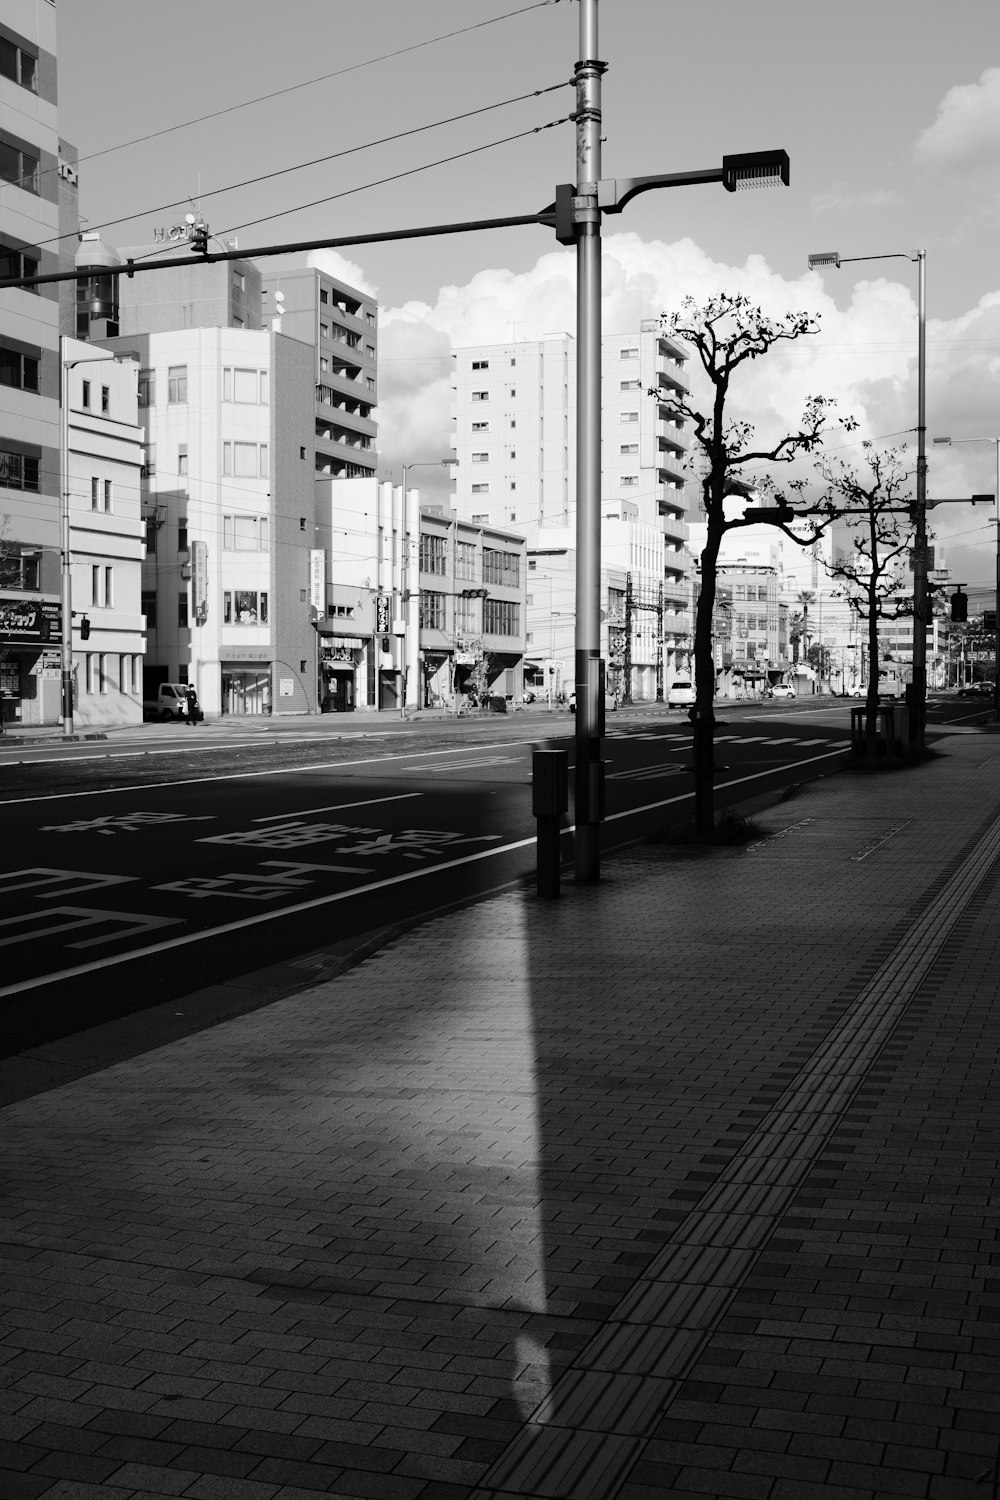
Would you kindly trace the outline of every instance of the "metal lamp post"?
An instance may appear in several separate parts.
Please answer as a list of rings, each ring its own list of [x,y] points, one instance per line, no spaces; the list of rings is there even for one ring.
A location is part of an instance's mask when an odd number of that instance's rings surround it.
[[[408,509],[407,474],[413,467],[453,467],[458,465],[458,458],[452,457],[435,461],[417,461],[402,465],[401,502],[400,522],[401,526],[400,569],[399,589],[404,631],[400,702],[400,717],[405,718],[410,684],[414,684],[415,708],[419,706],[419,516],[412,527]]]
[[[66,342],[65,338],[61,343],[61,436],[60,537],[61,559],[61,646],[60,650],[61,670],[61,698],[64,735],[71,736],[74,732],[72,633],[72,589],[70,539],[69,409],[69,371],[82,363],[114,363],[117,357],[111,353],[67,359],[62,354]]]
[[[922,249],[913,254],[902,252],[889,252],[878,255],[843,257],[835,251],[810,254],[807,261],[810,269],[856,262],[900,258],[916,261],[918,268],[918,414],[917,429],[918,447],[914,517],[913,598],[914,621],[912,655],[912,687],[909,738],[918,747],[923,747],[926,712],[926,631],[928,622],[926,456],[926,252]]]
[[[994,647],[995,653],[993,706],[994,722],[1000,722],[1000,436],[992,437],[957,439],[946,437],[933,438],[934,446],[951,446],[958,443],[993,443],[995,447],[996,478],[995,493],[996,558],[995,584],[996,582]]]

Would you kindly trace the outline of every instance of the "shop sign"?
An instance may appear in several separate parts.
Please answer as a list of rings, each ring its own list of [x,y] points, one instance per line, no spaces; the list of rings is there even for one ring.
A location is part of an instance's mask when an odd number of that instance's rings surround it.
[[[59,651],[43,650],[30,669],[30,675],[46,680],[59,679],[61,675],[61,660]]]
[[[310,605],[319,612],[322,617],[326,615],[326,594],[325,549],[311,549],[310,554]]]
[[[285,698],[294,696],[294,684],[292,678],[279,678],[279,696]]]
[[[474,653],[467,651],[456,651],[453,658],[456,665],[467,666],[473,666],[479,658]]]
[[[0,642],[34,644],[61,641],[60,616],[60,607],[57,603],[21,601],[2,601],[0,605]]]
[[[390,626],[390,601],[387,595],[379,594],[376,599],[376,634],[389,634]]]

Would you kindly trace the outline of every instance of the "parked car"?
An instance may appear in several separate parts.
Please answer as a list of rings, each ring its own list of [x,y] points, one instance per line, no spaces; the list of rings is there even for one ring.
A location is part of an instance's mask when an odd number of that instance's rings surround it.
[[[692,707],[695,702],[695,690],[691,680],[678,678],[670,685],[667,691],[666,702],[668,707]]]
[[[785,684],[775,684],[771,689],[771,697],[775,699],[795,699],[797,695],[795,690],[791,685]]]
[[[992,684],[985,682],[976,682],[959,689],[957,696],[962,697],[987,697],[992,698],[994,693],[994,689]]]
[[[143,717],[157,719],[165,722],[186,720],[188,711],[187,702],[188,684],[178,683],[164,683],[159,685],[156,699],[143,701]]]

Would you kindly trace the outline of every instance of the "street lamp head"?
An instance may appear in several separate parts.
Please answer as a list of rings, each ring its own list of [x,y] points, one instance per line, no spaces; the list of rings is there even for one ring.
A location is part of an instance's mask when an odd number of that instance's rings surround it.
[[[783,150],[723,155],[723,185],[728,192],[764,188],[781,185],[788,186],[790,178],[790,164],[788,154]]]
[[[949,435],[944,437],[934,437],[932,440],[934,446],[951,446],[952,440]]]
[[[808,259],[809,270],[831,265],[840,268],[841,262],[839,252],[834,251],[809,254]]]

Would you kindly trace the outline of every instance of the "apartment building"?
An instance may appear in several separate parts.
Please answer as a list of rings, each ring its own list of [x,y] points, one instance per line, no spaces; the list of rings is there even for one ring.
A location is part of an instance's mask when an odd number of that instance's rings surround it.
[[[314,354],[315,380],[314,411],[315,470],[318,479],[329,477],[340,479],[374,477],[377,462],[376,443],[378,430],[374,415],[377,399],[378,306],[374,299],[314,267],[301,267],[263,275],[263,316],[276,330],[310,346]]]
[[[526,537],[528,576],[527,664],[530,682],[549,691],[566,691],[574,678],[576,457],[576,345],[570,334],[454,351],[454,447],[458,459],[453,500],[458,516],[474,525],[507,527]],[[636,699],[655,698],[687,662],[691,644],[690,581],[684,463],[687,443],[682,424],[668,414],[669,392],[687,392],[686,351],[651,319],[630,335],[606,335],[602,341],[602,654],[609,661],[611,686]],[[664,402],[646,394],[649,389],[663,392]]]
[[[61,705],[50,687],[52,654],[60,643],[60,331],[73,331],[61,315],[61,294],[52,286],[0,291],[0,713],[6,723],[37,723],[58,720]],[[0,0],[0,273],[5,279],[72,269],[77,218],[76,151],[58,133],[56,42],[56,9],[52,0]]]

